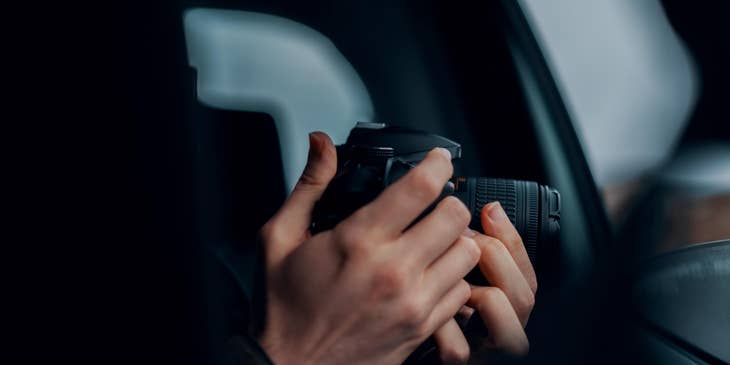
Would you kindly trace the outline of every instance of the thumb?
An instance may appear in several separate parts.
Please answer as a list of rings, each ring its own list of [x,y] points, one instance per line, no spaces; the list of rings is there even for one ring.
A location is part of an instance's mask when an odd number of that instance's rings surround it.
[[[281,234],[278,238],[282,241],[277,244],[288,252],[297,245],[307,236],[315,203],[319,200],[337,170],[337,155],[334,145],[328,136],[322,132],[314,132],[309,135],[310,146],[307,163],[303,172],[290,195],[282,207],[272,219],[274,226],[281,226]],[[285,247],[291,245],[293,247]]]
[[[312,205],[319,199],[336,172],[337,164],[337,158],[335,146],[327,134],[318,131],[309,134],[309,139],[310,145],[307,163],[304,170],[291,195],[290,198],[303,199]]]

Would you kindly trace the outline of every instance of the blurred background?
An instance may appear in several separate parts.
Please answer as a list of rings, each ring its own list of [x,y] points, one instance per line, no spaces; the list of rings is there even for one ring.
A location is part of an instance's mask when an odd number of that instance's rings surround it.
[[[130,177],[124,211],[132,213],[121,229],[141,259],[132,276],[144,283],[133,306],[141,311],[139,337],[150,361],[197,363],[216,361],[225,337],[245,329],[254,310],[247,298],[255,290],[255,233],[280,205],[303,164],[307,131],[325,130],[340,144],[356,121],[365,120],[412,127],[446,136],[462,144],[464,158],[456,164],[457,174],[534,180],[558,187],[566,199],[563,209],[563,246],[555,261],[553,281],[542,287],[535,315],[528,330],[534,348],[526,362],[655,362],[667,359],[636,350],[660,345],[630,341],[605,355],[605,343],[628,332],[627,327],[651,318],[647,327],[700,362],[728,361],[726,326],[730,316],[723,307],[730,289],[722,282],[706,291],[721,291],[710,300],[693,293],[698,302],[673,300],[682,309],[658,311],[671,318],[688,315],[680,310],[702,311],[704,303],[715,303],[707,312],[720,320],[696,318],[696,328],[688,332],[661,318],[644,315],[644,299],[622,300],[616,293],[630,295],[646,263],[687,246],[730,239],[730,128],[725,99],[730,82],[727,2],[533,0],[484,2],[479,4],[436,1],[325,1],[295,2],[271,1],[184,1],[132,2],[127,5],[127,83],[132,136],[129,142]]]

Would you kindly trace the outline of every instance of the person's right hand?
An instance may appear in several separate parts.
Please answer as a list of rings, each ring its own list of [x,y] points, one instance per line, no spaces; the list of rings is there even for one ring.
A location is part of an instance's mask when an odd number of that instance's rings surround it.
[[[470,212],[457,198],[448,197],[439,202],[435,209],[415,225],[405,230],[438,196],[454,170],[447,150],[436,149],[406,175],[383,191],[374,201],[358,210],[331,230],[311,235],[309,228],[313,207],[336,172],[336,154],[333,144],[324,133],[312,133],[310,137],[310,155],[304,173],[286,203],[262,228],[261,236],[266,258],[267,299],[265,325],[258,341],[276,364],[399,364],[427,337],[450,320],[470,297],[470,286],[462,279],[478,262],[481,252],[474,240],[462,235],[470,220]]]

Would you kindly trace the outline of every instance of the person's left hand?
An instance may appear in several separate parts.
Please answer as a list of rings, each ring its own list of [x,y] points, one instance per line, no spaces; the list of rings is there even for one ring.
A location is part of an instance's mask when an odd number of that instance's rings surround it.
[[[455,321],[451,320],[434,333],[434,338],[437,344],[442,362],[450,364],[462,364],[472,359],[483,356],[491,351],[499,351],[516,356],[525,356],[529,349],[529,342],[524,330],[534,305],[537,286],[536,275],[520,236],[497,201],[484,206],[481,212],[481,221],[485,234],[472,231],[473,238],[482,250],[479,264],[480,270],[491,286],[472,286],[470,298],[461,313],[469,317],[476,310],[484,322],[489,334],[478,349],[476,354],[471,354],[466,338]]]

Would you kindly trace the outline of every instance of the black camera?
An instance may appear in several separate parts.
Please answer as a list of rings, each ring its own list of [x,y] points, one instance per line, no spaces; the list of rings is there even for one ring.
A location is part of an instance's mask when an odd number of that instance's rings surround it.
[[[420,131],[376,123],[359,122],[351,132],[345,144],[337,146],[338,164],[337,173],[315,208],[311,229],[313,233],[332,228],[360,207],[372,201],[382,190],[405,174],[420,161],[435,147],[441,147],[449,150],[453,159],[461,158],[461,145],[441,136]],[[445,186],[441,195],[421,216],[425,215],[445,196],[452,195],[460,199],[472,213],[471,229],[481,232],[480,213],[483,206],[492,201],[499,201],[521,236],[533,265],[537,268],[539,258],[543,250],[548,250],[557,242],[560,216],[560,194],[556,189],[529,181],[479,177],[455,177]],[[476,272],[472,272],[466,279],[475,284],[484,279]]]

